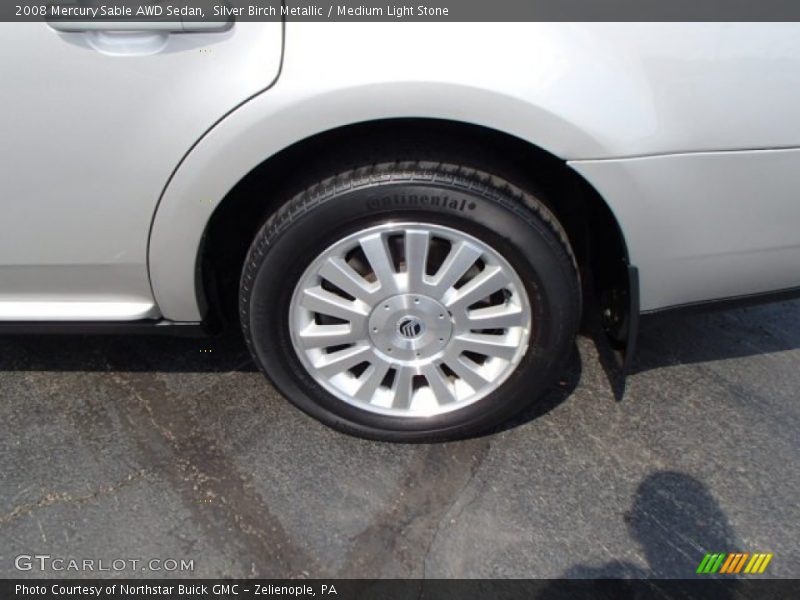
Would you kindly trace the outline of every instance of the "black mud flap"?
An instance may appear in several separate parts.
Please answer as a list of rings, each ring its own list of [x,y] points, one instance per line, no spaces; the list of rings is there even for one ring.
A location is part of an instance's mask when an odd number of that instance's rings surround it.
[[[621,400],[624,392],[626,375],[630,373],[635,358],[640,319],[639,284],[638,271],[635,266],[626,265],[627,276],[626,281],[621,277],[617,279],[618,284],[598,291],[593,303],[595,310],[588,317],[586,322],[591,336],[595,343],[602,368],[605,372],[617,400]]]
[[[624,348],[619,359],[624,376],[630,373],[636,353],[641,314],[640,307],[638,268],[629,265],[628,270],[628,299],[627,318],[628,322],[624,342]]]

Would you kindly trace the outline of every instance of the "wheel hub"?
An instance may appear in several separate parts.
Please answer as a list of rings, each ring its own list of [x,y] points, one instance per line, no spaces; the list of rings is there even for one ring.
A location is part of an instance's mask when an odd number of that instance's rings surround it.
[[[447,346],[453,334],[453,320],[447,309],[437,300],[422,294],[399,294],[391,297],[380,303],[373,309],[369,318],[369,337],[375,349],[382,354],[389,362],[399,364],[429,362],[439,355]]]

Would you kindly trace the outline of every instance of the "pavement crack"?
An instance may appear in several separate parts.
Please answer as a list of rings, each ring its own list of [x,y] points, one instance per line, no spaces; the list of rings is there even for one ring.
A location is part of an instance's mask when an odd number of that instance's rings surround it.
[[[0,516],[0,526],[5,525],[39,510],[56,505],[71,504],[78,506],[104,496],[110,495],[131,484],[145,478],[148,470],[142,469],[128,475],[127,477],[116,483],[103,486],[87,494],[77,495],[64,492],[53,492],[47,494],[35,502],[23,504],[16,507],[10,512]]]
[[[475,460],[471,467],[469,476],[460,488],[456,491],[447,507],[442,513],[435,527],[422,558],[422,571],[421,580],[424,581],[427,577],[427,566],[430,555],[435,544],[444,528],[447,521],[453,522],[458,520],[475,498],[463,505],[453,518],[449,518],[450,514],[464,494],[470,487],[475,479],[491,447],[491,442],[487,442],[476,455]],[[418,598],[422,599],[424,592],[424,583],[420,588],[420,592]]]

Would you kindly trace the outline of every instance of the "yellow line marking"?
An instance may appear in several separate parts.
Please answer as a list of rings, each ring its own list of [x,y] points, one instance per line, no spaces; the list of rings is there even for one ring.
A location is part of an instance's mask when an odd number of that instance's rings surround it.
[[[758,557],[755,564],[753,566],[751,570],[751,573],[758,573],[758,570],[765,556],[764,554],[757,554]]]
[[[757,560],[759,555],[757,553],[752,555],[752,557],[744,571],[744,573],[749,574]]]
[[[770,553],[766,555],[764,560],[760,567],[759,573],[763,573],[771,560],[774,554]]]

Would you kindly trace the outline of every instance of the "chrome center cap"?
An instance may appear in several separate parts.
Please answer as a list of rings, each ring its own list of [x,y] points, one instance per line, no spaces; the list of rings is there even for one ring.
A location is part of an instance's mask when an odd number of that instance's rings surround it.
[[[389,298],[377,304],[372,311],[369,318],[369,334],[374,347],[389,361],[395,363],[411,363],[422,360],[427,361],[445,350],[452,336],[453,326],[451,315],[441,303],[430,297],[420,294],[401,294]]]
[[[397,326],[399,334],[406,339],[413,340],[418,338],[425,332],[425,324],[423,320],[413,316],[408,317],[400,320]]]

